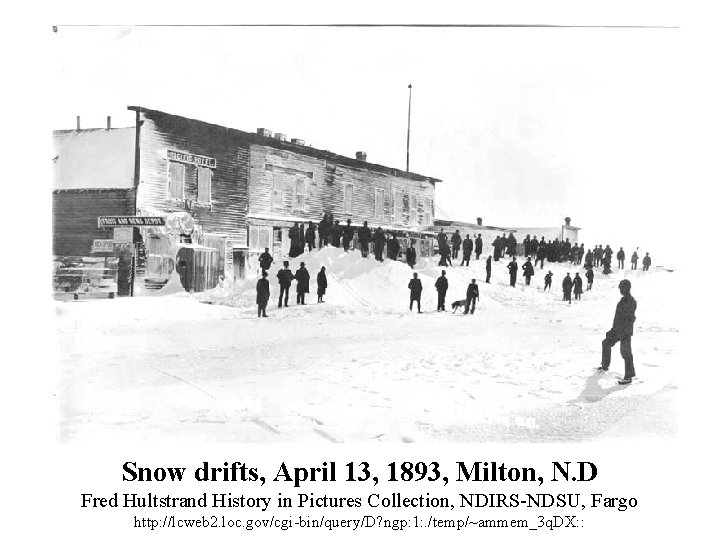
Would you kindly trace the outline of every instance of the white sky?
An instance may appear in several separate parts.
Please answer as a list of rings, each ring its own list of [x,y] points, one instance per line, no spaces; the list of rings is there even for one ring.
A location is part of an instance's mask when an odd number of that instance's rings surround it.
[[[411,171],[443,179],[437,190],[437,206],[452,218],[471,221],[482,215],[485,224],[508,226],[559,226],[566,215],[583,230],[580,239],[588,244],[605,243],[659,253],[672,232],[668,230],[681,169],[677,148],[683,136],[678,82],[680,29],[365,28],[118,27],[61,27],[51,40],[56,77],[51,119],[54,129],[73,128],[78,114],[84,127],[102,127],[108,114],[116,126],[133,124],[133,116],[125,109],[130,103],[249,131],[264,127],[306,140],[307,144],[353,157],[356,150],[366,150],[369,161],[405,169],[408,82],[412,82]]]

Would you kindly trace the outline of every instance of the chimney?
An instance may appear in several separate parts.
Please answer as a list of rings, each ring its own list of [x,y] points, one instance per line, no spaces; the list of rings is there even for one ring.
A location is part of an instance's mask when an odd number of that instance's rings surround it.
[[[277,133],[274,134],[274,138],[281,141],[286,141],[286,134],[277,132],[279,133]]]
[[[107,125],[106,129],[109,130],[111,129],[111,116],[107,116]]]
[[[478,217],[476,218],[477,224],[478,226],[482,226],[483,217],[482,219],[482,217]]]
[[[367,153],[363,151],[357,151],[356,154],[356,159],[362,161],[367,161]]]
[[[294,138],[290,140],[292,143],[297,145],[299,146],[303,146],[305,145],[305,141],[303,139],[295,138]]]
[[[76,116],[76,124],[77,126],[76,128],[79,132],[81,129],[81,125],[80,116]]]
[[[257,134],[266,137],[272,137],[272,131],[264,128],[257,128]]]
[[[572,218],[568,217],[563,218],[565,219],[565,224],[566,226],[570,226],[570,223],[571,219]]]

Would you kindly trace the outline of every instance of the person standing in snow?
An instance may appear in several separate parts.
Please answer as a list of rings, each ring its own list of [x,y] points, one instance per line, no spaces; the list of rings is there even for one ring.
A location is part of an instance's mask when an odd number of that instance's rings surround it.
[[[510,276],[510,286],[515,287],[517,276],[518,269],[518,265],[514,256],[513,256],[512,260],[507,266]]]
[[[622,247],[621,247],[616,256],[618,261],[618,268],[620,269],[624,269],[625,252],[624,251]]]
[[[374,248],[374,252],[376,260],[382,262],[383,260],[383,253],[385,245],[385,235],[381,227],[378,227],[375,231],[373,239]]]
[[[489,255],[486,260],[486,283],[490,284],[491,272],[492,256]]]
[[[413,278],[409,281],[408,287],[410,290],[410,311],[412,311],[414,302],[417,302],[418,313],[421,313],[421,308],[420,306],[422,289],[422,285],[421,281],[418,277],[418,273],[413,273]]]
[[[324,297],[327,287],[327,277],[325,273],[325,268],[323,265],[317,275],[317,289],[318,303],[324,303],[323,297]]]
[[[462,239],[458,229],[454,233],[451,238],[452,250],[452,259],[457,259],[460,247],[462,243]]]
[[[583,283],[579,273],[576,272],[575,278],[573,280],[573,285],[575,298],[576,302],[580,300],[583,290]]]
[[[568,272],[562,283],[563,297],[563,301],[567,301],[571,304],[571,293],[573,285],[573,281],[571,277],[569,272]]]
[[[269,269],[273,261],[273,258],[269,252],[269,248],[266,247],[264,252],[259,256],[258,260],[262,271],[266,273]]]
[[[547,255],[547,244],[543,236],[541,236],[541,240],[538,243],[535,262],[534,265],[536,266],[539,260],[541,266],[541,271],[544,267],[544,261]]]
[[[637,253],[637,251],[634,251],[631,257],[631,270],[637,270],[637,263],[639,259],[639,257]]]
[[[624,378],[618,382],[623,385],[631,383],[635,373],[631,344],[631,338],[633,334],[634,323],[636,319],[635,315],[637,303],[630,293],[631,285],[630,280],[624,279],[619,283],[619,289],[622,297],[617,305],[612,327],[602,342],[602,360],[601,365],[598,369],[599,372],[607,372],[611,361],[611,349],[619,340],[620,344],[620,352],[625,364]]]
[[[295,278],[297,282],[296,286],[297,302],[298,305],[305,305],[305,294],[309,292],[309,287],[310,277],[309,273],[305,267],[305,263],[301,261],[300,267],[295,274]]]
[[[461,263],[461,267],[464,263],[464,265],[469,266],[469,264],[473,249],[473,242],[470,238],[470,234],[466,234],[466,238],[462,244],[463,254],[463,258]]]
[[[328,215],[324,214],[318,225],[317,229],[318,233],[318,247],[321,248],[328,244],[329,231],[331,223],[328,219]]]
[[[369,243],[371,239],[372,234],[370,229],[368,225],[366,220],[363,224],[363,226],[358,229],[358,240],[360,244],[362,257],[367,257],[369,250]]]
[[[530,236],[528,233],[525,238],[523,240],[523,245],[524,255],[527,257],[531,256],[531,250],[530,245],[531,241]]]
[[[584,263],[585,268],[591,268],[593,265],[593,258],[594,260],[593,250],[589,249],[585,255],[585,265]]]
[[[476,260],[480,260],[479,259],[482,253],[483,243],[481,234],[478,234],[475,239],[475,250]]]
[[[389,259],[393,260],[397,260],[398,254],[399,254],[400,246],[399,242],[397,239],[396,233],[393,233],[391,239],[387,243],[387,255]]]
[[[316,227],[312,221],[308,221],[307,227],[305,231],[305,241],[308,248],[308,251],[312,251],[315,247],[315,239]]]
[[[550,289],[552,284],[552,278],[553,274],[550,270],[544,277],[544,291]]]
[[[479,294],[478,286],[476,283],[476,279],[473,278],[467,289],[466,294],[466,302],[465,306],[464,315],[469,313],[474,314],[477,298],[478,300]]]
[[[502,237],[500,237],[499,246],[500,244],[500,258],[504,258],[506,253],[507,245],[507,240],[506,233],[503,233]]]
[[[648,252],[646,255],[643,259],[642,264],[643,262],[643,271],[648,271],[650,267],[651,263],[651,259]]]
[[[258,317],[268,317],[266,313],[266,309],[270,296],[269,283],[267,279],[267,274],[264,270],[256,285],[256,301],[258,308]]]
[[[506,249],[507,255],[515,257],[517,254],[517,241],[512,231],[507,238]]]
[[[587,270],[585,276],[586,274],[587,282],[587,291],[591,291],[594,279],[594,273],[592,265],[590,265],[586,267]]]
[[[343,227],[339,224],[339,220],[335,220],[333,224],[330,228],[331,244],[334,247],[340,247],[343,230]]]
[[[446,270],[441,270],[441,276],[438,277],[435,283],[435,287],[437,291],[438,295],[437,311],[445,311],[445,299],[447,290],[449,285],[446,276]]]
[[[496,262],[500,259],[502,252],[502,242],[500,236],[496,236],[496,239],[492,242],[493,250],[493,258]]]
[[[347,223],[342,230],[342,244],[345,252],[349,251],[349,247],[354,235],[354,229],[351,225],[351,220],[348,218]]]
[[[530,241],[530,254],[533,258],[535,261],[535,265],[537,261],[537,256],[539,244],[539,242],[536,237],[536,235],[533,235],[533,237]]]
[[[288,299],[291,283],[294,278],[292,271],[289,268],[289,261],[283,261],[283,268],[278,271],[277,276],[280,287],[280,292],[278,304],[278,308],[283,307],[283,300],[285,307],[288,307]]]
[[[530,285],[531,282],[531,278],[534,274],[534,268],[530,256],[527,256],[527,260],[522,267],[526,285]]]
[[[300,238],[301,233],[300,232],[299,224],[296,221],[288,231],[288,235],[290,242],[290,246],[288,255],[292,258],[297,257],[303,253],[302,246]]]
[[[406,262],[412,269],[416,263],[417,255],[416,250],[414,246],[415,241],[410,239],[410,244],[406,251]]]
[[[450,245],[446,242],[439,245],[439,249],[440,257],[439,266],[452,266]]]

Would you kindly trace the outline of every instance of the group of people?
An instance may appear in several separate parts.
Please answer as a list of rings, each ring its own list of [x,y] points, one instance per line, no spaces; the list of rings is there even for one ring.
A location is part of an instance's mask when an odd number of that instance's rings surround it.
[[[289,293],[292,281],[296,280],[296,299],[298,305],[305,305],[305,296],[310,290],[310,275],[304,262],[300,262],[300,268],[294,273],[290,270],[288,261],[283,261],[283,267],[276,273],[280,289],[278,300],[278,308],[288,307]],[[256,285],[256,301],[258,308],[258,317],[267,317],[266,309],[270,299],[270,290],[267,271],[269,264],[267,268],[263,268],[261,276]],[[323,303],[327,287],[327,278],[324,265],[322,266],[316,277],[317,287],[317,303]],[[265,253],[269,254],[267,248]]]
[[[459,230],[456,230],[449,239],[443,228],[441,228],[437,236],[438,249],[440,257],[439,266],[453,266],[452,261],[457,259],[462,248],[462,258],[461,265],[469,266],[470,261],[474,252],[477,261],[482,253],[483,243],[481,234],[476,235],[473,240],[468,233],[463,240]]]

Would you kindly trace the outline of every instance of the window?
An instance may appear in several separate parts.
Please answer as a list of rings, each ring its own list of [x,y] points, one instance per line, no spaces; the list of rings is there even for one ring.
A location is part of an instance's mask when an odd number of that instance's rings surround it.
[[[427,225],[433,225],[433,204],[431,199],[425,199],[425,207],[424,211],[425,223]]]
[[[403,205],[403,192],[400,190],[395,190],[394,195],[394,223],[402,223]]]
[[[169,161],[169,179],[168,190],[169,198],[176,199],[184,199],[185,165],[179,162]]]
[[[385,190],[380,188],[375,188],[374,213],[375,217],[382,218],[384,217]]]
[[[305,210],[306,192],[307,187],[307,183],[305,178],[296,178],[295,185],[294,208],[298,210]]]
[[[282,210],[283,206],[284,179],[282,174],[278,173],[273,173],[273,180],[271,196],[271,210]]]
[[[410,194],[410,224],[415,226],[418,222],[418,198],[416,194]]]
[[[256,252],[262,252],[266,247],[272,249],[272,241],[273,237],[272,232],[272,227],[265,226],[249,225],[249,250]]]
[[[354,189],[352,184],[344,184],[344,204],[343,209],[345,214],[352,214],[353,202],[353,193]]]
[[[212,170],[208,168],[202,167],[198,169],[198,190],[197,199],[198,203],[211,204],[211,192]]]

